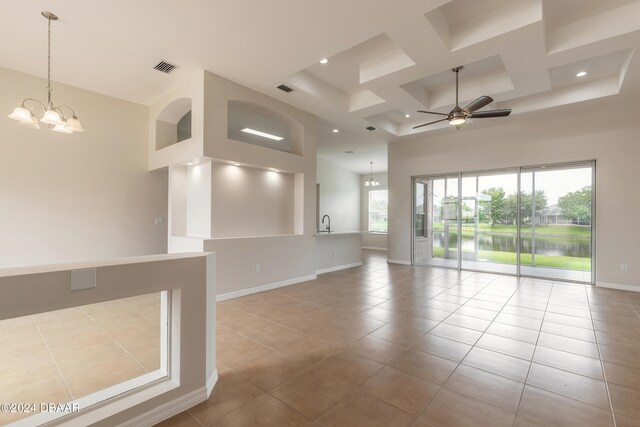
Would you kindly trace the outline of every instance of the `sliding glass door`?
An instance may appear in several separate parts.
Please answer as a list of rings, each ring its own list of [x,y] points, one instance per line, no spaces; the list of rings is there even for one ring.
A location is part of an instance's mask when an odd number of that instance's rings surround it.
[[[593,283],[593,202],[594,166],[592,162],[578,164],[528,167],[473,173],[461,173],[414,178],[414,211],[413,260],[414,264],[582,282]]]
[[[522,275],[583,282],[592,282],[592,254],[593,168],[591,164],[577,164],[579,165],[523,168],[521,172],[521,257],[520,271]]]
[[[430,177],[414,180],[414,262],[418,264],[425,264],[458,268],[459,232],[460,225],[458,220],[459,178],[456,174]]]

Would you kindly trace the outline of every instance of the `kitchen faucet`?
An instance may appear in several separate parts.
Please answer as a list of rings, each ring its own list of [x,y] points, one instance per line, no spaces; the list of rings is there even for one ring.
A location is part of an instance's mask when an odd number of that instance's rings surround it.
[[[326,227],[325,226],[326,230],[319,230],[319,232],[325,232],[329,233],[331,232],[330,217],[329,215],[324,215],[322,218],[322,224],[324,224],[326,218],[328,219]]]

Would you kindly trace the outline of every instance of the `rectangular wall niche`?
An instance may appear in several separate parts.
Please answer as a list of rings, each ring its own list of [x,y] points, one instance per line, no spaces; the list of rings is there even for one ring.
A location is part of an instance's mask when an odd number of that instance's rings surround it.
[[[217,162],[212,164],[212,233],[214,238],[283,235],[294,234],[294,227],[296,188],[296,177],[292,174],[250,167],[238,166]]]

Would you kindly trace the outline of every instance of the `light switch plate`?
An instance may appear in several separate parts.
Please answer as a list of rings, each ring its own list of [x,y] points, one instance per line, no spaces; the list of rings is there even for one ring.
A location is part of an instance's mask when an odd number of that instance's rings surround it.
[[[90,268],[86,269],[72,270],[70,283],[71,291],[74,291],[86,289],[96,288],[97,284],[97,275],[96,268]]]

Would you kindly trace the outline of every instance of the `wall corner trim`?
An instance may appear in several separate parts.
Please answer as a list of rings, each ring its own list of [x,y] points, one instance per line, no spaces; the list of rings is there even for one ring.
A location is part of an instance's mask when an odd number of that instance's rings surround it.
[[[207,381],[206,385],[207,393],[207,399],[209,398],[218,380],[218,373],[217,369],[216,369]]]
[[[621,284],[605,282],[598,281],[596,284],[597,287],[613,289],[629,291],[636,292],[640,292],[640,286],[629,285],[625,284]]]
[[[318,275],[315,274],[306,276],[290,279],[284,281],[268,284],[246,289],[226,293],[217,295],[216,300],[218,302],[236,298],[278,288],[283,287],[316,279]]]
[[[316,270],[316,275],[318,275],[336,271],[352,268],[357,267],[363,265],[363,262],[357,262],[355,263],[345,264],[343,265]]]
[[[202,387],[191,392],[186,395],[177,398],[138,416],[119,425],[119,427],[151,427],[188,409],[198,404],[207,400],[207,387]],[[215,375],[217,377],[217,371]]]
[[[389,259],[387,259],[387,263],[393,264],[408,265],[412,265],[411,262],[403,260]]]

